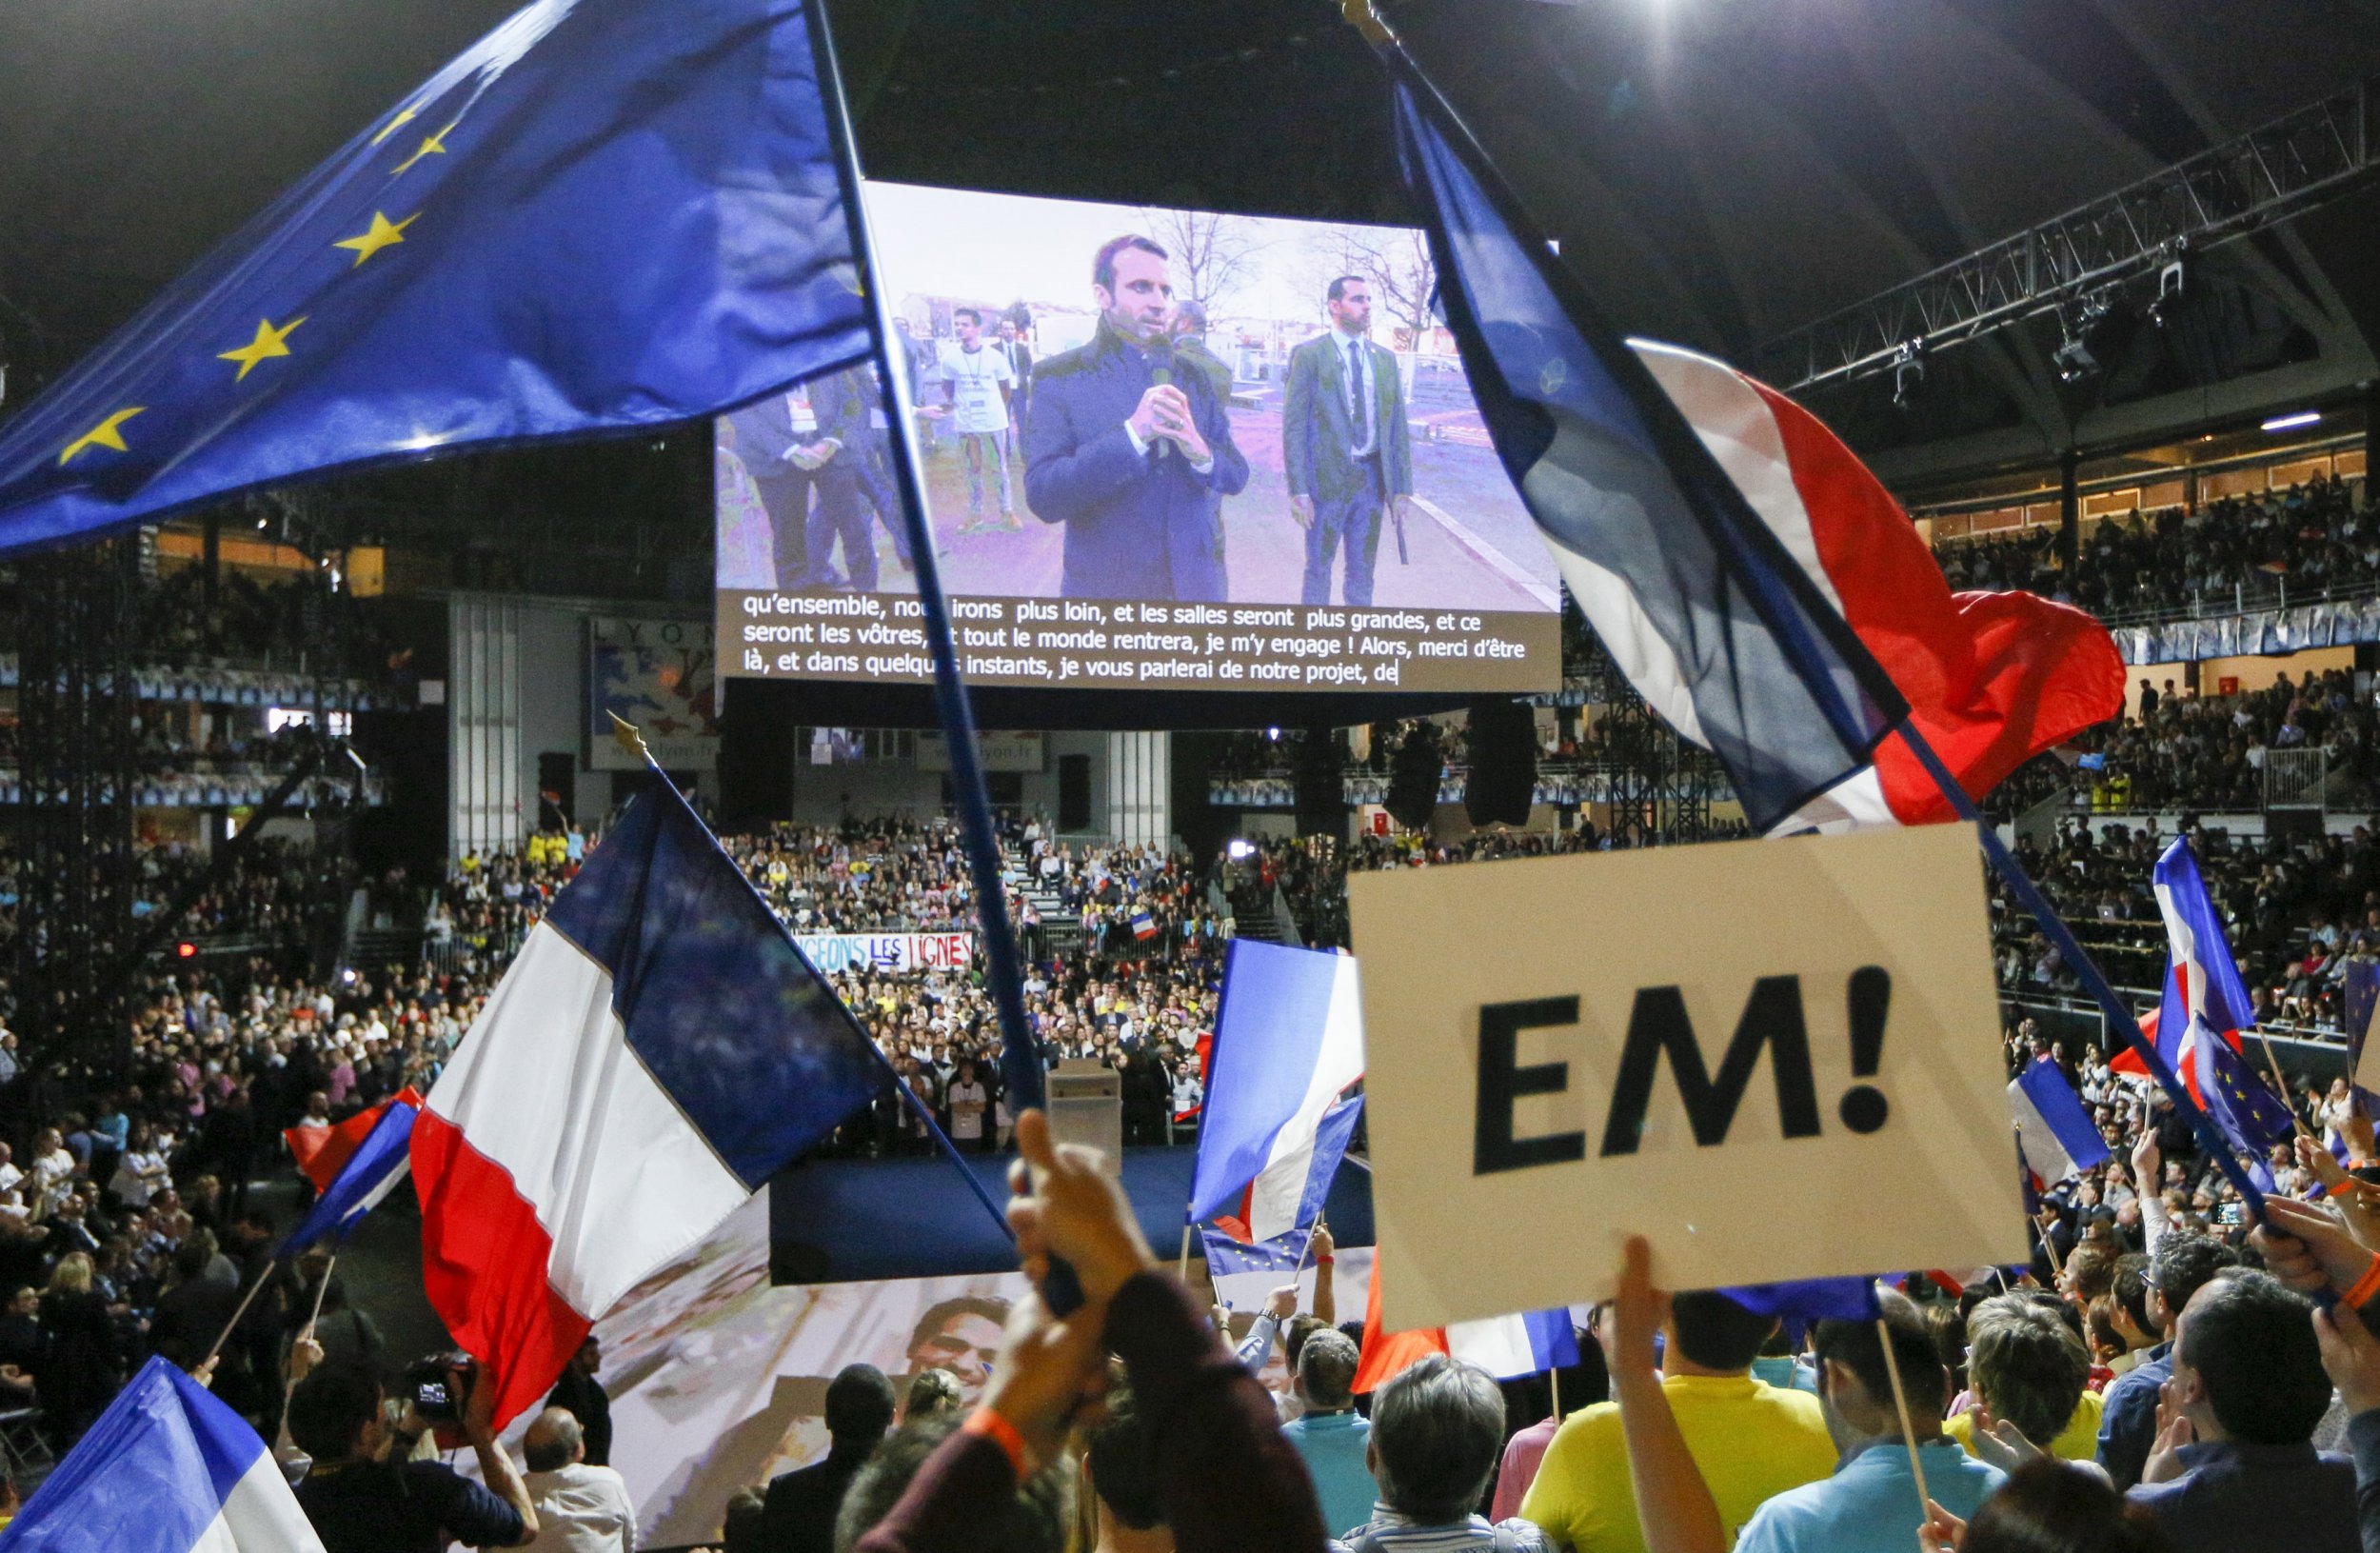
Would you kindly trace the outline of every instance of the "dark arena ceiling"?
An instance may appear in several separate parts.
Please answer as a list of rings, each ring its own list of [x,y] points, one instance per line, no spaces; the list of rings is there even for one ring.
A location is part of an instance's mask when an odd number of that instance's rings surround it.
[[[1386,0],[1383,8],[1613,317],[1626,329],[1749,362],[1761,343],[2200,151],[2380,70],[2380,0]],[[0,9],[0,359],[10,363],[7,415],[243,219],[513,9],[512,0],[14,0]],[[905,181],[1342,219],[1404,220],[1378,69],[1331,0],[1207,0],[1165,7],[1096,0],[837,0],[831,7],[870,173]],[[2061,386],[2051,362],[2058,327],[2039,319],[1936,355],[1922,392],[1895,408],[1887,379],[1815,390],[1810,401],[1904,491],[2289,405],[2350,397],[2380,372],[2380,196],[2370,186],[2199,258],[2183,315],[2153,330],[2122,308],[2105,324],[2103,373]],[[562,519],[522,516],[540,502],[568,507],[574,545],[614,521],[650,530],[638,545],[704,542],[705,438],[682,434],[557,453],[485,455],[346,484],[391,524],[445,525],[476,544],[547,546]]]

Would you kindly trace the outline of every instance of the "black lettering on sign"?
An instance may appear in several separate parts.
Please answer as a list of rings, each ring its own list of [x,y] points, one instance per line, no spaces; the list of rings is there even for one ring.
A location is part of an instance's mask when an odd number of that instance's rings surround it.
[[[1577,1025],[1579,998],[1571,996],[1485,1005],[1480,1009],[1475,1143],[1475,1176],[1540,1165],[1575,1162],[1585,1158],[1586,1136],[1583,1130],[1516,1139],[1515,1103],[1523,1096],[1558,1093],[1567,1088],[1568,1064],[1553,1063],[1519,1066],[1517,1061],[1518,1033],[1521,1029]]]
[[[1755,981],[1716,1079],[1710,1076],[1678,986],[1641,987],[1636,994],[1600,1149],[1601,1157],[1634,1154],[1638,1147],[1659,1062],[1667,1055],[1698,1146],[1723,1144],[1764,1046],[1770,1054],[1784,1137],[1817,1137],[1820,1125],[1798,976],[1781,975]]]

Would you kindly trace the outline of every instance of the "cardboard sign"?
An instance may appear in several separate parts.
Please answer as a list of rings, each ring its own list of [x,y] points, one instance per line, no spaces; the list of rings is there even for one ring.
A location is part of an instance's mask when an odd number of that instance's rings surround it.
[[[1979,852],[1965,826],[1939,826],[1842,836],[1720,844],[1349,876],[1348,890],[1366,1023],[1369,1128],[1386,1324],[1400,1330],[1607,1297],[1627,1234],[1650,1239],[1656,1286],[1675,1289],[2023,1261],[2028,1249],[2007,1101]]]

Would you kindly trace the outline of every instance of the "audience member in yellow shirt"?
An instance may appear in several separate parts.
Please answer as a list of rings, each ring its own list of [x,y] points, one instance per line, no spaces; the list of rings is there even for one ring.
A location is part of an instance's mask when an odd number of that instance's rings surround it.
[[[1721,1295],[1705,1291],[1676,1295],[1667,1327],[1663,1388],[1687,1446],[1714,1497],[1730,1541],[1769,1497],[1831,1475],[1837,1458],[1816,1397],[1773,1387],[1749,1376],[1751,1364],[1777,1324],[1774,1319],[1754,1315]],[[1600,1404],[1574,1414],[1556,1433],[1519,1512],[1558,1544],[1582,1553],[1644,1553],[1616,1404]]]
[[[1979,1304],[1967,1321],[1969,1381],[1976,1407],[1948,1421],[1943,1431],[1982,1460],[1997,1460],[1994,1452],[1975,1450],[1974,1438],[1978,1411],[2014,1425],[2033,1444],[2065,1460],[2087,1461],[2094,1458],[2103,1397],[2087,1389],[2090,1355],[2053,1294],[2011,1292]]]

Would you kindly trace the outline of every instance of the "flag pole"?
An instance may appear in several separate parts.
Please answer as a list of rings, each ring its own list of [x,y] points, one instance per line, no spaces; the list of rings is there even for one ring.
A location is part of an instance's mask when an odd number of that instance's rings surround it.
[[[2278,1097],[2289,1112],[2295,1134],[2301,1138],[2313,1136],[2291,1100],[2289,1087],[2284,1074],[2278,1064],[2269,1037],[2259,1025],[2255,1030],[2256,1037],[2275,1084]]]
[[[1876,1326],[1882,1348],[1889,1379],[1920,1504],[1920,1524],[1928,1519],[1930,1499],[1910,1410],[1889,1324],[1880,1314],[1876,1319]]]
[[[310,1337],[318,1322],[325,1296],[337,1261],[337,1252],[332,1252],[317,1287],[307,1321],[299,1330],[299,1337]],[[276,1436],[287,1431],[289,1409],[294,1388],[284,1380],[284,1398],[279,1429]]]
[[[958,794],[962,832],[1003,1045],[1003,1061],[1012,1114],[1042,1105],[1044,1073],[1025,1018],[1018,947],[1011,929],[990,803],[981,762],[971,704],[959,661],[939,570],[910,401],[906,353],[894,351],[891,303],[884,290],[864,213],[856,145],[823,0],[810,0],[803,8],[811,31],[823,105],[831,134],[859,283],[867,304],[889,437],[895,453],[891,468],[904,508],[923,630],[934,664],[938,708],[950,754],[952,786]]]
[[[279,1265],[279,1258],[268,1262],[267,1266],[248,1291],[197,1367],[203,1369],[217,1359],[236,1327]]]
[[[1558,1425],[1563,1418],[1560,1396],[1559,1382],[1559,1365],[1549,1368],[1548,1374],[1551,1386],[1551,1408],[1553,1421]]]

